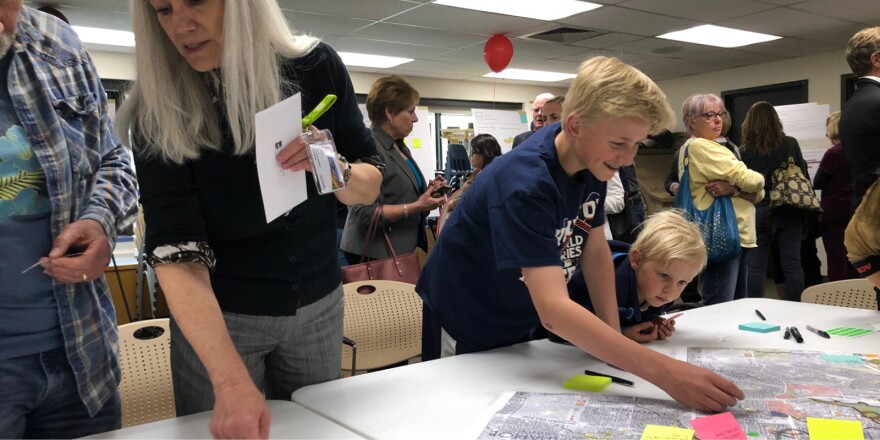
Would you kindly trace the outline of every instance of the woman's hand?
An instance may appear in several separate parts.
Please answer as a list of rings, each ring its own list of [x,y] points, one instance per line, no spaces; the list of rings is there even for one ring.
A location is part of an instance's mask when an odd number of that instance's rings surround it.
[[[430,211],[445,203],[446,199],[445,195],[438,197],[432,197],[432,193],[440,186],[435,186],[436,179],[430,182],[427,189],[413,205],[417,206],[417,211],[420,212]]]
[[[706,191],[715,198],[729,196],[733,195],[737,191],[737,187],[727,182],[719,180],[708,182],[704,187]]]

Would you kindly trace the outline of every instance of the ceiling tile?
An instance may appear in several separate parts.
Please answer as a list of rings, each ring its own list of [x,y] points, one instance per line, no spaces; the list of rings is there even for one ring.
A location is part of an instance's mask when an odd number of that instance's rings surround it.
[[[319,37],[330,35],[339,36],[348,34],[377,22],[373,21],[314,13],[285,11],[285,16],[296,32],[310,34]]]
[[[328,44],[338,51],[352,52],[369,54],[401,57],[417,59],[445,53],[448,49],[410,44],[406,44],[347,37],[338,37],[326,40]]]
[[[386,23],[378,23],[357,31],[349,35],[357,38],[365,38],[384,41],[404,43],[415,43],[423,45],[456,49],[485,41],[486,36],[471,34],[451,32],[428,28]]]
[[[647,12],[651,12],[667,16],[678,17],[708,23],[712,23],[722,20],[729,19],[774,8],[774,5],[750,0],[724,1],[689,0],[665,0],[661,1],[651,0],[630,0],[621,2],[618,6]]]
[[[669,32],[688,28],[701,23],[695,21],[660,15],[613,6],[606,6],[598,9],[558,20],[562,23],[585,27],[592,29],[598,29],[647,36],[654,36]]]
[[[850,0],[845,1],[825,0],[821,1],[813,0],[803,2],[791,5],[792,9],[823,15],[853,22],[861,22],[880,19],[880,9],[876,0],[871,0],[870,3]]]
[[[546,23],[545,21],[512,16],[475,11],[452,7],[429,4],[406,12],[389,19],[388,22],[439,29],[456,32],[461,32],[484,35],[507,34],[520,33]]]
[[[773,55],[788,58],[798,57],[840,49],[841,53],[847,42],[840,45],[828,42],[814,41],[807,41],[795,38],[784,38],[782,39],[742,47],[738,49],[746,52]]]
[[[420,8],[419,4],[394,0],[335,0],[331,1],[323,0],[279,0],[279,4],[283,9],[291,11],[298,11],[334,15],[343,15],[350,18],[358,18],[378,21],[398,14],[413,8]],[[293,18],[297,18],[294,13]]]
[[[571,43],[571,45],[582,47],[599,49],[640,40],[645,38],[644,36],[615,32],[610,32],[598,36]]]
[[[835,28],[850,24],[845,21],[817,14],[785,8],[774,9],[717,23],[718,25],[781,36],[795,36],[810,31],[816,31]]]

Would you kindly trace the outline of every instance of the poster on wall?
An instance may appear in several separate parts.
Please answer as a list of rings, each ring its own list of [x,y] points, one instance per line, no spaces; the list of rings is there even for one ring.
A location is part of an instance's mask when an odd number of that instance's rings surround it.
[[[826,135],[826,120],[830,113],[830,104],[805,103],[791,105],[775,106],[786,135],[793,137],[797,140],[807,164],[811,178],[815,176],[819,164],[826,150],[832,146]]]
[[[529,130],[528,120],[524,111],[495,110],[483,109],[471,109],[474,122],[474,131],[476,135],[483,134],[490,134],[495,137],[501,146],[502,154],[511,150],[514,137],[519,134]]]

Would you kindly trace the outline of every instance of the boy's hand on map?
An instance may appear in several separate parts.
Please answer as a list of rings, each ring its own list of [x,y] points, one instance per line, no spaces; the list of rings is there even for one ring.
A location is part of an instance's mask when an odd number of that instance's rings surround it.
[[[675,320],[672,320],[661,317],[655,317],[650,320],[658,327],[657,339],[664,340],[669,337],[674,333],[675,329]]]
[[[667,358],[663,363],[661,379],[655,384],[666,392],[677,401],[698,410],[710,412],[720,412],[736,404],[738,400],[744,399],[744,393],[733,383],[713,372],[672,358]]]
[[[622,334],[628,338],[637,342],[642,343],[649,342],[658,339],[658,327],[653,322],[649,321],[623,328]]]

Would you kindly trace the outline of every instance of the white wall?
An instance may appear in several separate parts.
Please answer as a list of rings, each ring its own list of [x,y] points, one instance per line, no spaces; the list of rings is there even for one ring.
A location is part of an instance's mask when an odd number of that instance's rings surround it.
[[[837,51],[797,58],[673,79],[657,81],[661,88],[666,93],[670,103],[680,119],[680,111],[683,101],[693,93],[714,93],[720,95],[720,91],[725,91],[808,79],[808,101],[823,104],[829,104],[832,112],[840,110],[840,75],[852,73],[844,58],[844,48]],[[681,121],[677,121],[676,130],[683,131],[684,127]]]

